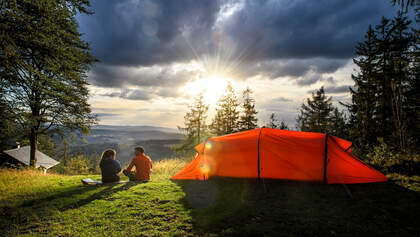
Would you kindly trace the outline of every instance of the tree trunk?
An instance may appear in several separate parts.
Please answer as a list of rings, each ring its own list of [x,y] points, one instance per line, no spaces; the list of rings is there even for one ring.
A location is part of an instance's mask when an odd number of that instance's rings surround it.
[[[37,159],[36,157],[37,143],[38,135],[36,129],[32,127],[31,129],[30,138],[30,166],[36,168],[36,163]]]

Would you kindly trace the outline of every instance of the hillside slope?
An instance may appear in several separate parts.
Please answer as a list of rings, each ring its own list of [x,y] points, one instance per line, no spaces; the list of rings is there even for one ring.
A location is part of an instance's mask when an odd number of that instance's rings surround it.
[[[257,236],[262,235],[277,236],[414,236],[420,233],[417,216],[420,211],[420,176],[410,177],[391,176],[394,182],[356,185],[328,185],[282,182],[267,182],[263,185],[253,181],[235,180],[217,180],[202,182],[172,182],[168,178],[186,164],[183,160],[172,159],[155,163],[151,183],[133,183],[87,187],[81,184],[80,179],[87,177],[99,179],[99,176],[62,176],[50,174],[44,175],[36,170],[17,171],[4,169],[0,171],[0,221],[1,235],[10,236],[20,235],[27,236],[150,236],[162,235],[195,236],[234,235]]]

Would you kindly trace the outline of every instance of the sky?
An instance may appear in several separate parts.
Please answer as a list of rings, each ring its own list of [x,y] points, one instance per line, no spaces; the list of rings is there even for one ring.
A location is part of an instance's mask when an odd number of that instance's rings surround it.
[[[277,118],[284,121],[293,129],[300,106],[313,91],[324,85],[327,96],[332,96],[334,104],[350,102],[349,86],[354,86],[350,75],[358,70],[352,61],[357,43],[362,41],[369,25],[378,25],[383,15],[391,19],[399,9],[386,0],[279,0],[275,1],[241,0],[224,1],[208,0],[156,0],[92,1],[91,8],[93,15],[78,15],[79,29],[84,40],[90,43],[93,55],[99,60],[87,74],[91,95],[89,100],[93,111],[100,119],[99,124],[116,125],[149,125],[175,128],[183,125],[184,116],[195,96],[202,92],[209,107],[208,123],[212,119],[217,101],[223,93],[227,84],[231,84],[240,99],[243,90],[249,87],[253,91],[260,127],[268,122],[271,113],[275,113]]]

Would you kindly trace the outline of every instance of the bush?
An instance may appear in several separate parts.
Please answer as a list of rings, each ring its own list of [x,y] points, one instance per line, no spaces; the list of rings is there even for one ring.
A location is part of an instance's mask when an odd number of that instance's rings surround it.
[[[52,169],[54,171],[61,174],[74,175],[82,175],[89,174],[90,172],[90,163],[86,156],[79,155],[75,156],[63,161]]]
[[[372,151],[367,154],[368,163],[378,169],[385,173],[395,173],[411,175],[418,175],[418,170],[420,170],[420,154],[412,153],[397,152],[392,150],[382,139],[378,139],[378,145],[374,147]]]

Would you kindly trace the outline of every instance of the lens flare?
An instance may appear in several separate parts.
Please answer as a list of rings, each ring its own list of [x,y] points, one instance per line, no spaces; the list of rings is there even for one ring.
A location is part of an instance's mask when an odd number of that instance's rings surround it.
[[[208,151],[209,150],[212,148],[212,144],[209,142],[208,141],[205,145],[205,147]]]
[[[210,170],[210,167],[206,164],[202,164],[200,168],[201,173],[206,174],[208,174]]]

